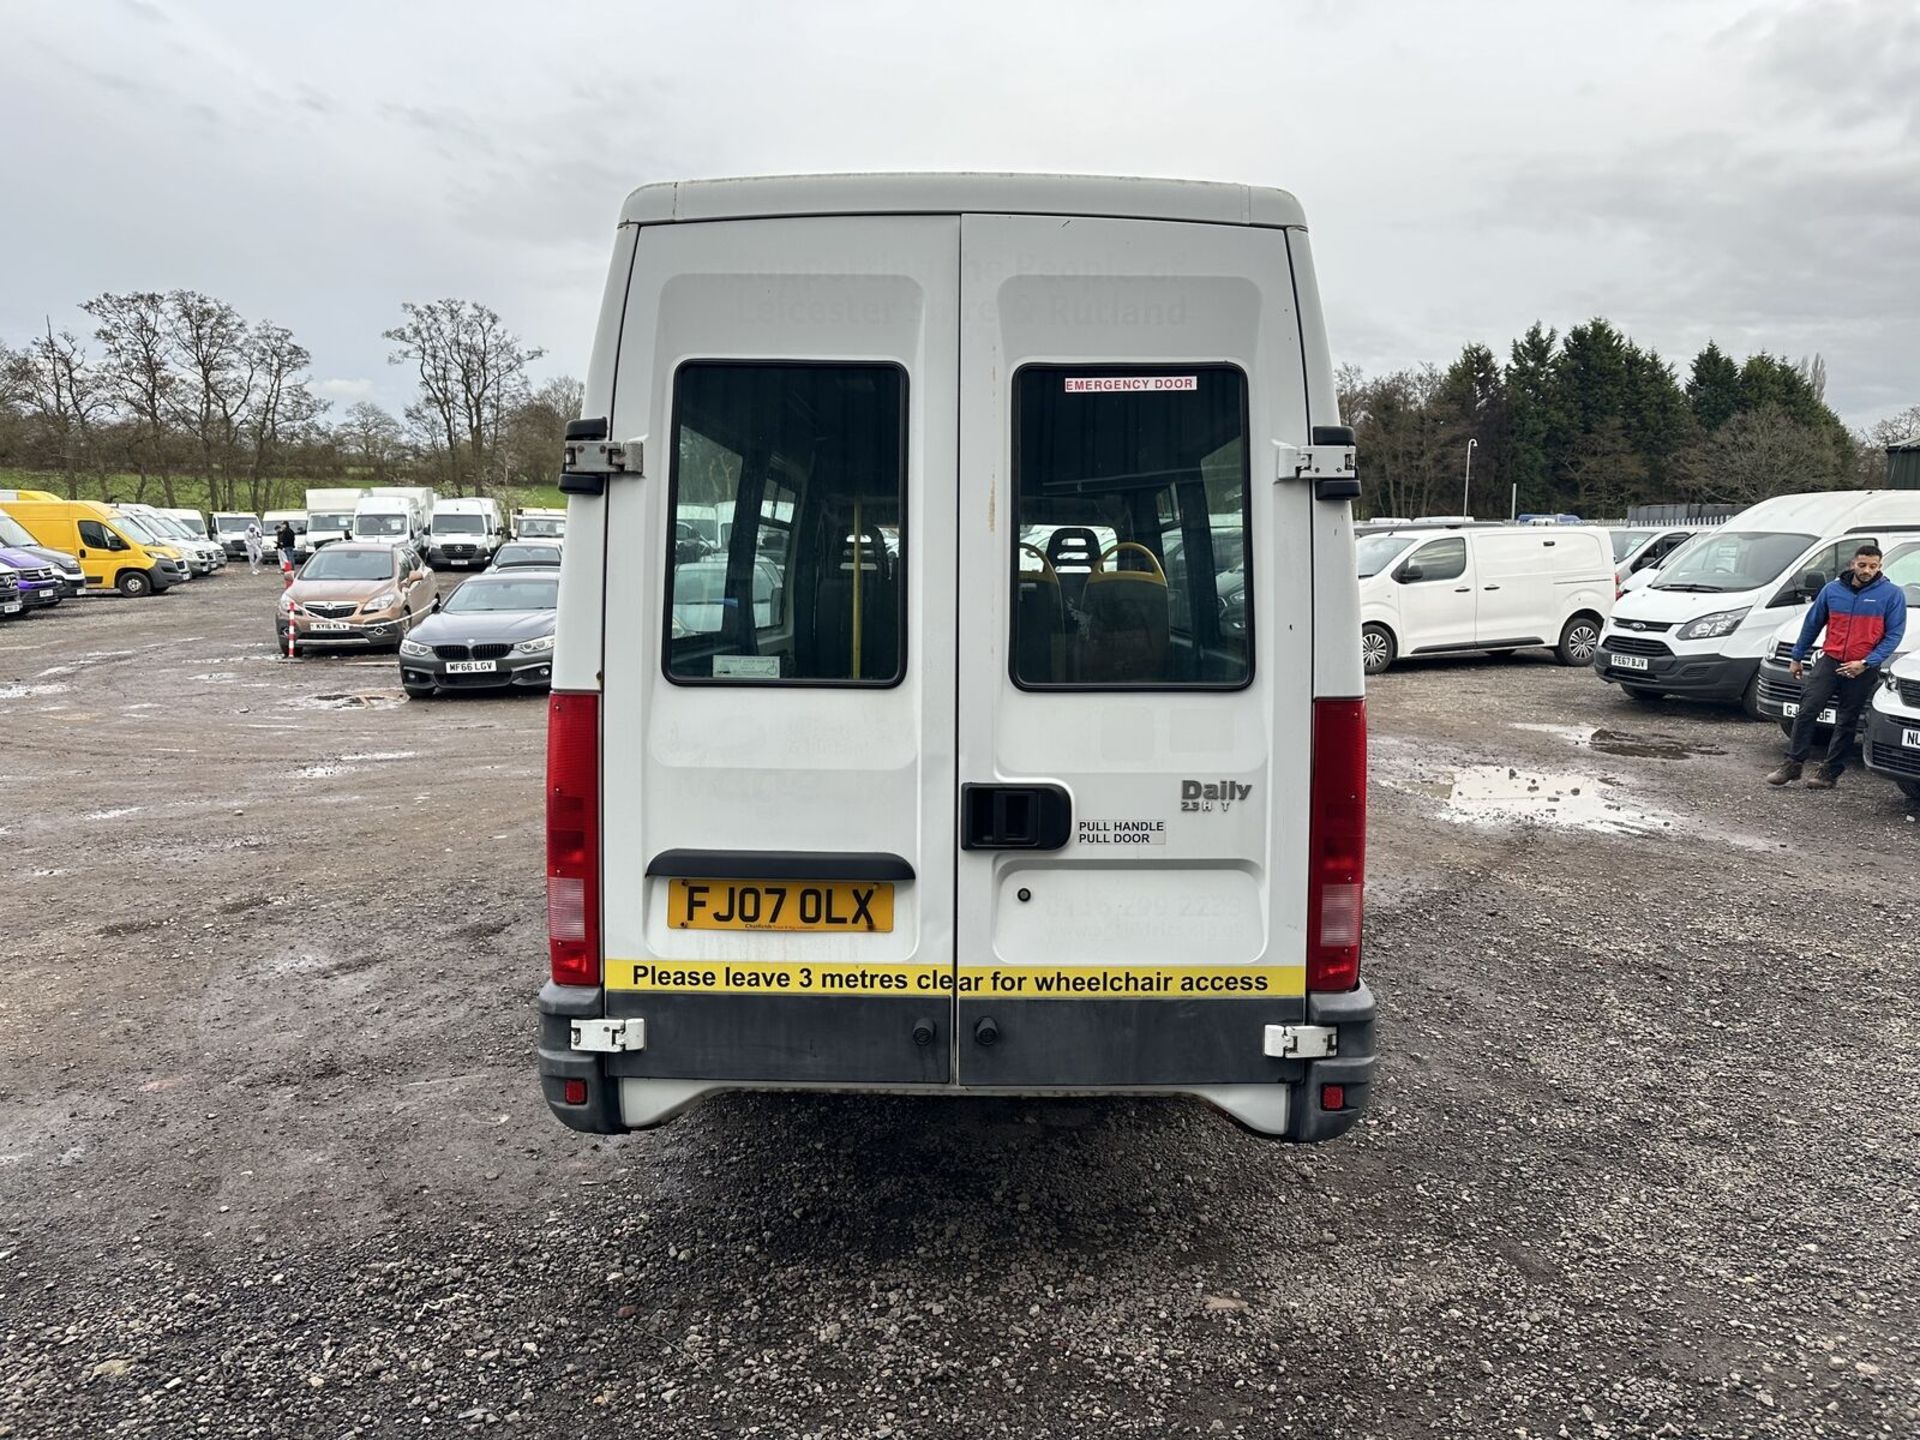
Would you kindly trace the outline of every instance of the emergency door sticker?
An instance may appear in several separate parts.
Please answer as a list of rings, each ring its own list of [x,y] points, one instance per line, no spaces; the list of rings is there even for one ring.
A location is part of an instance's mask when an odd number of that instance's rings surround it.
[[[1081,845],[1116,847],[1134,847],[1146,845],[1164,845],[1166,841],[1166,822],[1162,819],[1079,819],[1076,828],[1076,838]]]
[[[1004,999],[1161,999],[1174,1000],[1296,998],[1305,994],[1305,972],[1302,966],[1192,965],[983,965],[952,967],[928,964],[861,965],[801,964],[789,962],[610,960],[605,964],[605,986],[609,991],[720,995],[769,994],[798,997],[919,998],[947,995]]]
[[[1181,392],[1197,391],[1197,375],[1179,376],[1114,376],[1066,377],[1064,381],[1065,392],[1071,394],[1086,393]]]

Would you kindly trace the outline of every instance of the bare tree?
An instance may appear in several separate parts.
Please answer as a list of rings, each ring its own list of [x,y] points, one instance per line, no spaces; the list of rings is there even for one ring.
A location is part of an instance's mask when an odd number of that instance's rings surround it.
[[[1823,356],[1816,352],[1810,356],[1803,357],[1796,368],[1808,387],[1815,399],[1824,403],[1827,385],[1827,367]]]
[[[313,393],[305,373],[310,363],[309,352],[295,342],[289,329],[264,321],[253,328],[247,344],[247,358],[254,381],[245,417],[245,436],[249,453],[249,509],[256,513],[268,507],[266,491],[268,466],[279,458],[284,443],[305,436],[327,405]]]
[[[503,468],[514,483],[533,484],[550,478],[564,442],[566,424],[580,416],[584,400],[584,384],[571,376],[557,376],[543,382],[514,409],[507,422],[503,442]]]
[[[172,366],[173,348],[166,327],[166,300],[159,292],[128,292],[124,294],[103,293],[80,307],[96,321],[95,335],[105,349],[103,376],[126,423],[127,459],[137,474],[135,500],[144,499],[150,469],[157,469],[166,506],[177,505],[172,469],[175,434],[174,415],[179,379]]]
[[[1676,464],[1676,476],[1688,491],[1701,500],[1745,505],[1774,495],[1793,491],[1831,488],[1843,480],[1835,450],[1828,436],[1800,423],[1774,405],[1734,415],[1700,445],[1683,455]]]
[[[395,345],[389,363],[414,365],[421,396],[406,412],[417,433],[430,441],[445,466],[446,482],[457,495],[480,487],[498,471],[498,452],[506,416],[526,395],[525,366],[544,352],[524,346],[495,311],[473,302],[448,298],[426,304],[403,303],[404,324],[382,334]]]
[[[231,305],[197,292],[178,290],[167,295],[165,322],[167,336],[186,381],[177,388],[174,414],[195,439],[210,499],[218,507],[237,509],[236,454],[257,380],[248,324]]]
[[[94,427],[110,412],[111,394],[76,337],[65,331],[55,333],[48,318],[44,335],[35,337],[24,354],[24,361],[16,364],[14,384],[22,390],[28,410],[37,417],[51,453],[43,449],[39,460],[60,472],[68,498],[77,498],[81,470],[95,465]]]
[[[1881,420],[1854,435],[1856,472],[1854,483],[1861,488],[1882,488],[1887,482],[1887,449],[1891,446],[1920,441],[1920,403],[1897,414]]]
[[[405,436],[400,424],[382,407],[372,401],[361,401],[350,407],[334,431],[349,464],[370,473],[377,482],[388,482],[403,458]]]

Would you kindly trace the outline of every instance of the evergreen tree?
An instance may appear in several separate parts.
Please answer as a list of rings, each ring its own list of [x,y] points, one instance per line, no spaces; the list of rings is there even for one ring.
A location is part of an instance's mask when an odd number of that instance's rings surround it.
[[[1703,431],[1712,433],[1741,409],[1741,369],[1710,340],[1694,359],[1685,392],[1696,420]]]
[[[1507,480],[1518,485],[1520,509],[1559,508],[1552,486],[1555,462],[1564,451],[1568,428],[1564,401],[1555,371],[1557,332],[1535,322],[1523,337],[1513,342],[1504,376],[1509,428]]]
[[[1605,319],[1596,317],[1583,325],[1572,327],[1565,337],[1557,366],[1569,413],[1579,435],[1592,434],[1624,414],[1629,385],[1627,341]]]
[[[1668,482],[1671,459],[1693,442],[1698,427],[1672,367],[1655,351],[1643,351],[1630,343],[1627,352],[1627,389],[1622,423],[1626,438],[1640,458],[1649,493],[1634,499],[1655,499]]]

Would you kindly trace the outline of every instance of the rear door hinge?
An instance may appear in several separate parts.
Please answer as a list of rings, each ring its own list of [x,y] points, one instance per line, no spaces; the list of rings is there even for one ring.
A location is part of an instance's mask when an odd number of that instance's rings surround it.
[[[626,1019],[573,1019],[570,1025],[570,1049],[579,1052],[615,1053],[636,1052],[645,1049],[645,1020],[637,1017]]]
[[[1351,426],[1314,426],[1309,445],[1300,447],[1276,441],[1276,481],[1309,480],[1314,482],[1316,499],[1354,499],[1360,494],[1354,438]]]
[[[1334,1056],[1338,1051],[1338,1033],[1336,1027],[1311,1025],[1291,1026],[1270,1024],[1265,1026],[1264,1053],[1271,1058],[1307,1059]]]
[[[609,422],[603,418],[568,422],[559,488],[567,494],[603,495],[606,478],[614,473],[644,477],[644,436],[616,444],[609,441]]]

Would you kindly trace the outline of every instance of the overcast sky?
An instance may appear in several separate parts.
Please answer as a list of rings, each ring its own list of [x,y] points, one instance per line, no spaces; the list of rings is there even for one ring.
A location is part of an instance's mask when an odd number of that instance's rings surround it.
[[[85,332],[77,304],[102,290],[198,288],[294,330],[338,407],[367,396],[398,410],[410,389],[379,336],[407,301],[455,295],[489,303],[546,355],[539,372],[583,373],[619,201],[636,184],[672,178],[832,170],[989,169],[1167,175],[1279,185],[1300,196],[1311,224],[1336,358],[1373,371],[1450,358],[1469,340],[1504,347],[1536,317],[1560,329],[1602,313],[1680,366],[1711,336],[1732,353],[1825,354],[1831,404],[1858,425],[1920,402],[1920,8],[1915,0],[1685,1],[1181,3],[690,4],[193,0],[0,0],[0,338],[17,345],[44,319]]]

